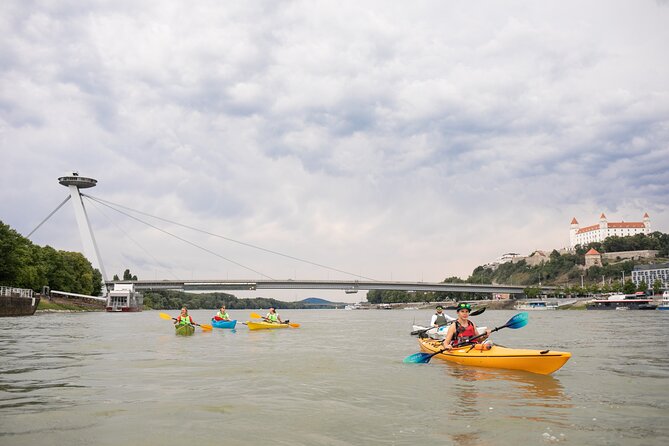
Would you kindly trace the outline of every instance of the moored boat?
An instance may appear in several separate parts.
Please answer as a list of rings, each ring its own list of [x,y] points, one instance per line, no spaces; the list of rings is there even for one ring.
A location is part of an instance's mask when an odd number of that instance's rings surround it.
[[[469,366],[494,368],[520,370],[543,375],[551,374],[562,367],[571,357],[571,353],[567,352],[544,350],[514,349],[495,345],[477,344],[457,348],[437,354],[436,357],[447,361]],[[419,340],[421,350],[427,353],[436,353],[444,348],[440,341],[424,338]]]
[[[187,325],[179,325],[175,326],[175,333],[178,335],[185,336],[189,336],[194,334],[195,328],[193,325],[185,324]]]
[[[32,289],[24,289],[2,286],[0,288],[0,316],[18,316],[33,315],[38,307],[41,298],[39,296],[35,296]]]
[[[557,302],[541,300],[531,300],[525,301],[518,302],[513,309],[526,311],[527,310],[554,310],[558,308],[558,304]]]
[[[609,296],[607,299],[593,299],[586,307],[587,310],[653,310],[657,308],[657,306],[651,298],[643,298],[636,295],[629,295],[618,294]]]
[[[211,325],[216,328],[227,329],[234,329],[236,325],[237,321],[237,320],[224,321],[222,320],[216,320],[212,318]]]
[[[659,310],[669,310],[669,289],[668,291],[664,291],[661,302],[660,303],[657,308]]]
[[[142,311],[143,303],[143,296],[139,293],[134,291],[134,284],[122,284],[116,283],[114,285],[114,289],[108,292],[107,297],[106,312],[138,312]]]

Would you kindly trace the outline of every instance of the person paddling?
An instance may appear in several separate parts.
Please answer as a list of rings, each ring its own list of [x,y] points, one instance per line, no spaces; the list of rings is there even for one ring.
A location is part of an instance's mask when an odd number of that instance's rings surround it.
[[[174,324],[178,326],[185,325],[195,325],[194,321],[188,313],[187,307],[183,306],[185,307],[182,307],[180,315],[175,320]]]
[[[226,313],[226,309],[225,305],[222,305],[220,309],[217,313],[212,319],[212,320],[219,321],[229,321],[231,320],[227,312]]]
[[[456,309],[458,316],[454,323],[450,325],[443,343],[445,350],[451,350],[455,344],[465,343],[477,335],[476,327],[473,322],[468,320],[469,314],[471,310],[471,304],[460,302]],[[489,328],[486,332],[486,337],[491,334],[491,330]],[[474,343],[479,343],[484,340],[480,338]]]
[[[279,315],[276,311],[275,307],[271,307],[270,306],[269,311],[264,319],[268,322],[273,323],[283,323]]]
[[[448,324],[449,320],[454,320],[443,313],[443,308],[440,304],[436,308],[436,313],[432,315],[430,326],[433,327],[440,327]]]

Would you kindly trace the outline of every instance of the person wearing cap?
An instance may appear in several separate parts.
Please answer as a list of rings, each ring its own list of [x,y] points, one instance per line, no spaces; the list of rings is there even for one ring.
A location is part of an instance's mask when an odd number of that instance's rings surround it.
[[[275,307],[270,307],[268,312],[265,318],[266,321],[272,323],[283,323],[279,315],[276,311]]]
[[[432,315],[430,326],[433,327],[440,327],[448,324],[448,322],[454,320],[443,313],[443,308],[440,304],[436,308],[436,313]]]
[[[220,310],[217,313],[212,319],[212,320],[221,321],[229,321],[231,320],[227,312],[226,313],[226,309],[225,305],[222,305]]]
[[[451,350],[454,345],[462,344],[467,342],[473,337],[477,336],[477,332],[475,324],[468,319],[471,308],[471,304],[462,302],[458,304],[456,309],[458,316],[454,323],[450,325],[443,343],[445,350]],[[485,337],[487,337],[491,334],[491,330],[487,329]],[[483,341],[482,337],[472,342],[479,343]]]

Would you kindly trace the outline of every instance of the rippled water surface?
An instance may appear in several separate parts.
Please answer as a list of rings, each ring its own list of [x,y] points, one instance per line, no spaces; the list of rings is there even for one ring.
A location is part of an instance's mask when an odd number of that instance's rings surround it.
[[[669,435],[669,311],[560,311],[530,312],[530,324],[518,330],[503,329],[493,335],[494,341],[505,346],[572,351],[573,358],[553,376],[459,366],[433,359],[429,364],[403,364],[402,358],[418,351],[416,339],[409,335],[412,322],[427,323],[431,311],[281,311],[283,317],[302,324],[299,329],[250,332],[243,324],[236,330],[197,331],[193,337],[175,337],[171,323],[152,311],[133,314],[42,314],[20,318],[0,318],[0,445],[161,445],[179,443],[186,437],[199,446],[218,444],[235,445],[271,442],[278,445],[456,444],[471,445],[547,444],[598,445],[665,445]],[[477,317],[478,325],[501,326],[516,312],[490,310]],[[214,311],[192,311],[195,320],[205,324]],[[230,311],[232,317],[247,321],[250,311]]]

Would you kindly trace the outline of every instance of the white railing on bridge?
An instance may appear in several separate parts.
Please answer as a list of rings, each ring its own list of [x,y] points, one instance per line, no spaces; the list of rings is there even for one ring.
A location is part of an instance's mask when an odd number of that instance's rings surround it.
[[[23,297],[32,298],[34,293],[32,289],[24,289],[4,286],[0,286],[0,296],[14,296],[19,295],[17,296]]]

